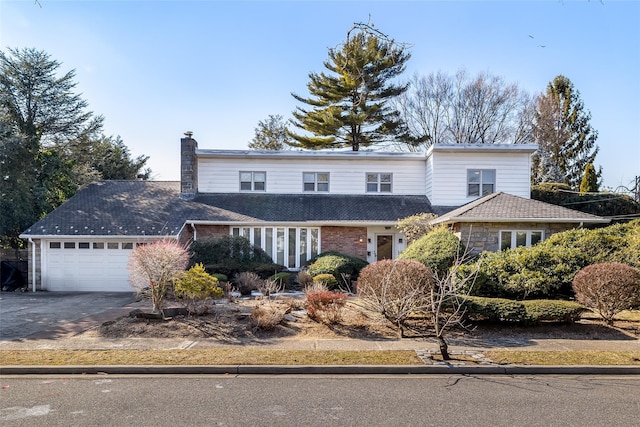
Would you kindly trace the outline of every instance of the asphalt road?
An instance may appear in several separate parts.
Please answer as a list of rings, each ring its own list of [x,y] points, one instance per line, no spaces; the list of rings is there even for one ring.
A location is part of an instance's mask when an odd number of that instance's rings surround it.
[[[255,377],[209,376],[204,377],[152,376],[138,377],[91,376],[63,378],[0,377],[0,423],[4,426],[104,426],[301,426],[562,426],[638,426],[640,410],[640,382],[637,377],[503,376],[443,376],[333,377],[291,377],[287,376]]]
[[[46,329],[53,332],[46,338],[56,338],[55,328],[64,324],[111,309],[121,307],[135,300],[133,293],[92,293],[40,292],[32,293],[10,292],[1,292],[0,297],[0,340],[11,340],[25,338]]]

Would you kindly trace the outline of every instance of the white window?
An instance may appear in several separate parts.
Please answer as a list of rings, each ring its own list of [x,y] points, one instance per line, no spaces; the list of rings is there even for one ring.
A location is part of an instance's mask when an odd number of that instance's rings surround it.
[[[329,192],[329,173],[323,172],[303,172],[303,190],[306,192]]]
[[[261,248],[272,258],[275,263],[286,266],[291,269],[298,269],[306,264],[308,260],[316,256],[320,250],[320,232],[318,228],[276,227],[231,227],[231,235],[245,237],[254,245]]]
[[[366,192],[383,192],[390,193],[392,190],[392,173],[366,173]]]
[[[240,191],[265,191],[266,187],[266,172],[244,171],[240,171]]]
[[[49,246],[51,250],[52,249],[60,249],[61,247],[61,242],[50,242]]]
[[[500,250],[511,249],[520,246],[531,246],[543,240],[544,236],[543,231],[537,230],[500,230]]]
[[[495,184],[496,170],[489,170],[471,169],[467,171],[467,175],[468,196],[485,196],[495,192]]]

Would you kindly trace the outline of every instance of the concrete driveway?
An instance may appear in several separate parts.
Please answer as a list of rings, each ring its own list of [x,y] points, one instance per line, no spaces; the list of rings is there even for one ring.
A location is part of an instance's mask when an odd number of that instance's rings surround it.
[[[19,292],[1,292],[0,297],[0,340],[12,340],[26,338],[36,335],[39,339],[48,338],[54,339],[66,331],[65,326],[88,317],[97,316],[106,311],[121,308],[135,301],[134,293],[96,293],[84,292],[80,293],[50,292],[23,293]]]

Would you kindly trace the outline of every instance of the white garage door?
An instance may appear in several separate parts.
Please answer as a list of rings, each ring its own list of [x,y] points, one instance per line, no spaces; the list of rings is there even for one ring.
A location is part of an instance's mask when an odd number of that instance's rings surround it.
[[[117,241],[101,241],[77,240],[75,241],[50,241],[44,242],[42,279],[44,289],[51,291],[80,291],[103,292],[132,292],[133,290],[129,283],[128,264],[130,254],[135,246],[135,242]]]

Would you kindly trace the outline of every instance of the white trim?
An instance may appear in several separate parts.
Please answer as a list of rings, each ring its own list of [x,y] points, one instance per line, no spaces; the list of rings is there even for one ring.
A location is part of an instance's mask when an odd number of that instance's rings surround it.
[[[335,226],[356,226],[360,227],[375,226],[395,226],[398,221],[342,221],[338,220],[334,221],[293,221],[281,222],[259,221],[231,221],[227,220],[221,221],[197,220],[190,220],[186,223],[197,225],[220,225],[233,227],[236,226],[276,226],[285,227],[289,226],[312,227]]]
[[[431,221],[430,224],[465,223],[520,223],[518,222],[527,223],[580,223],[578,224],[587,223],[606,223],[611,222],[607,219],[595,219],[573,218],[501,218],[497,217],[485,218],[469,218],[453,217],[453,218],[442,216]]]
[[[157,240],[170,238],[175,239],[179,238],[179,233],[176,235],[134,235],[122,234],[104,235],[88,234],[66,235],[55,235],[51,234],[43,235],[25,235],[23,234],[18,237],[25,239],[31,238],[34,239],[58,239],[62,240],[99,239],[118,239],[141,240]],[[184,223],[180,231],[181,232],[184,227]]]
[[[503,250],[502,247],[502,237],[503,233],[511,233],[511,238],[510,247],[506,249],[512,249],[518,247],[517,242],[517,233],[526,233],[525,240],[525,247],[531,247],[531,241],[532,233],[540,233],[541,237],[540,242],[545,240],[545,235],[544,230],[540,229],[505,229],[503,230],[499,230],[498,243],[499,250]],[[518,246],[523,246],[522,244]]]
[[[349,150],[347,151],[285,151],[265,150],[261,151],[257,150],[226,150],[204,149],[196,149],[196,156],[204,158],[272,158],[302,158],[325,159],[341,159],[366,158],[370,160],[412,159],[426,159],[425,152],[416,153],[398,152],[356,151]]]
[[[426,156],[429,157],[434,152],[456,152],[460,151],[469,152],[527,152],[533,154],[538,148],[538,144],[433,144],[426,152]]]
[[[238,230],[238,236],[246,237],[255,246],[255,229],[260,229],[260,243],[259,247],[267,253],[272,259],[274,263],[283,265],[291,270],[299,270],[303,265],[300,261],[300,239],[301,229],[307,230],[307,234],[305,238],[306,254],[306,261],[310,260],[314,256],[321,253],[321,227],[315,227],[303,226],[303,227],[279,225],[255,226],[239,226],[234,224],[229,226],[229,235],[234,236],[234,229]],[[293,256],[294,260],[293,265],[290,265],[289,258],[291,249],[289,243],[289,239],[291,230],[295,230],[295,244]],[[280,229],[283,233],[283,258],[281,263],[278,259],[278,232]],[[271,247],[269,252],[266,242],[266,229],[272,229]],[[317,247],[314,253],[312,242],[312,230],[317,230]],[[245,228],[248,232],[248,236],[245,235]]]

